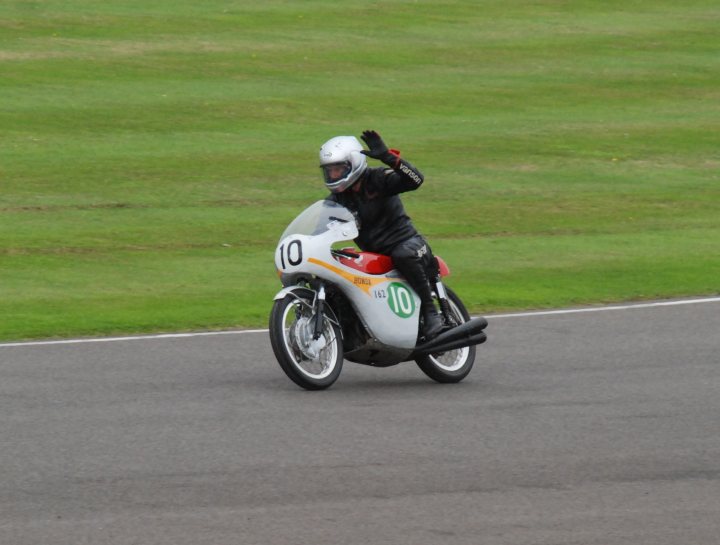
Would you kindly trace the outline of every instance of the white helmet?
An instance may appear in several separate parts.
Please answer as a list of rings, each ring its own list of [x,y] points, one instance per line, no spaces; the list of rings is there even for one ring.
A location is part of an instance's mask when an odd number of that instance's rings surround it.
[[[360,152],[364,149],[355,136],[338,136],[329,140],[321,147],[319,155],[321,168],[322,168],[326,186],[332,193],[339,193],[347,189],[357,181],[367,168],[366,156]]]

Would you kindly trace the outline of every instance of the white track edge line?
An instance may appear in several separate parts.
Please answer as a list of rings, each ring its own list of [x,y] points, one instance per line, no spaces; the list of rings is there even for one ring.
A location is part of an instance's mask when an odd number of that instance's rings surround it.
[[[488,320],[493,319],[516,317],[525,317],[551,315],[596,312],[622,310],[683,305],[720,302],[720,297],[714,297],[712,298],[693,299],[687,300],[661,301],[648,303],[641,303],[622,305],[613,305],[572,309],[565,309],[545,311],[536,311],[516,313],[498,314],[485,316]]]
[[[55,340],[19,342],[11,343],[0,343],[0,348],[7,347],[39,346],[50,345],[75,344],[111,342],[145,340],[168,339],[207,336],[232,335],[268,332],[268,329],[256,329],[254,330],[241,330],[219,331],[184,333],[168,334],[146,335],[115,337]]]
[[[164,334],[98,338],[53,340],[4,343],[0,343],[0,348],[74,344],[148,340],[182,338],[206,336],[235,335],[257,333],[267,333],[269,329],[255,329],[251,330],[238,330]],[[720,302],[720,297],[665,301],[619,305],[615,305],[569,309],[561,309],[557,310],[499,314],[485,316],[488,320],[519,317],[527,317],[595,312],[623,310],[658,307]]]

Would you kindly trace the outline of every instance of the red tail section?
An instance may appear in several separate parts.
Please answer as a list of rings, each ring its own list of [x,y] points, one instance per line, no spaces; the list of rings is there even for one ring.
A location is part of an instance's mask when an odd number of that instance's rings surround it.
[[[439,267],[440,275],[442,277],[449,276],[450,274],[450,269],[442,258],[436,255],[436,259]]]
[[[343,250],[350,252],[359,254],[359,258],[351,258],[340,256],[337,257],[340,263],[365,274],[380,275],[390,272],[394,267],[392,260],[389,256],[368,252],[360,252],[353,248],[344,248]],[[449,276],[450,271],[444,260],[440,257],[436,257],[440,272],[441,277]]]
[[[343,250],[359,254],[359,258],[350,258],[339,256],[337,258],[342,264],[364,273],[368,274],[377,275],[385,274],[389,272],[394,268],[392,260],[389,256],[368,252],[359,252],[353,248],[346,248]]]

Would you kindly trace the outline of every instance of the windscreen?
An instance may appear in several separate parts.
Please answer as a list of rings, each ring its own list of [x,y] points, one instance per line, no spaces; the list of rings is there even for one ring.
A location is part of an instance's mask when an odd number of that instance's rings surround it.
[[[332,221],[349,222],[355,222],[353,214],[345,207],[333,201],[323,200],[315,203],[306,209],[297,217],[290,224],[283,233],[280,239],[281,240],[292,234],[298,234],[314,236],[328,230],[328,226]]]

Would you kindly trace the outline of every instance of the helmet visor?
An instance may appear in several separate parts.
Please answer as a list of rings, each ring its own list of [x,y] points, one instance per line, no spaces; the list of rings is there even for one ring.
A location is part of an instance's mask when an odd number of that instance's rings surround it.
[[[339,163],[334,163],[325,165],[321,165],[325,182],[325,184],[330,186],[339,182],[348,176],[352,170],[352,165],[348,162],[343,162]]]

